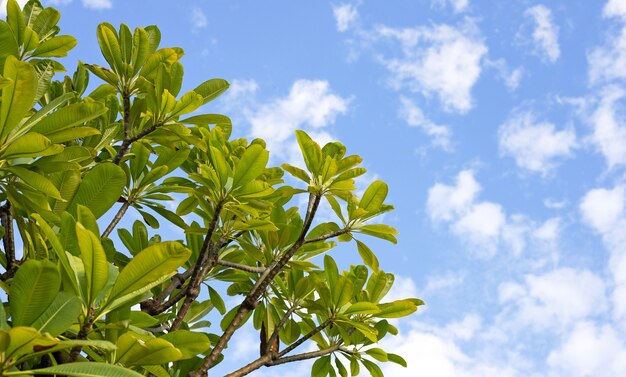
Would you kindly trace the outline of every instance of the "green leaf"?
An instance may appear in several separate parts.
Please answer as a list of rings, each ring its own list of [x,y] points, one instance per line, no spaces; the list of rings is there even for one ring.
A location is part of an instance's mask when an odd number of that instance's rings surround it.
[[[44,118],[32,127],[30,131],[37,132],[41,134],[46,135],[83,124],[104,114],[107,110],[106,106],[102,103],[86,98],[83,102],[70,105],[61,108]]]
[[[167,280],[191,255],[191,251],[177,242],[163,242],[148,247],[137,254],[124,268],[120,273],[113,286],[109,295],[107,304],[105,306],[110,310],[122,304],[128,303],[133,299],[142,294],[163,281]]]
[[[296,167],[288,164],[282,164],[281,166],[282,168],[293,176],[303,181],[308,184],[312,183],[311,182],[311,179],[307,172],[302,169]]]
[[[371,361],[365,359],[361,359],[361,362],[370,373],[372,377],[384,377],[384,375],[382,371],[378,365]]]
[[[230,118],[224,115],[218,114],[203,114],[199,115],[193,116],[192,117],[177,121],[180,123],[186,124],[203,125],[208,125],[212,124],[216,125],[221,126],[225,125],[232,126],[232,122]]]
[[[185,330],[179,330],[163,335],[161,338],[171,343],[175,347],[182,352],[182,359],[190,358],[204,353],[210,349],[211,343],[207,335],[203,333],[193,332]]]
[[[409,300],[397,300],[392,302],[379,305],[380,311],[374,315],[379,318],[401,318],[413,313],[417,310],[417,305],[413,301]]]
[[[323,377],[327,376],[331,367],[331,360],[329,355],[327,355],[317,359],[314,363],[312,367],[311,373],[311,377]]]
[[[170,48],[165,48],[157,51],[151,54],[147,59],[140,72],[140,75],[148,79],[152,78],[157,74],[157,70],[161,63],[168,65],[170,65],[176,61],[182,56],[182,52],[176,49]]]
[[[44,313],[51,304],[60,288],[61,278],[57,267],[54,263],[44,260],[28,260],[22,264],[16,273],[9,290],[9,298],[13,322],[13,326],[29,326]]]
[[[379,238],[386,240],[395,244],[397,243],[397,238],[393,235],[398,234],[397,230],[390,226],[385,224],[367,224],[353,230],[358,232]]]
[[[133,75],[135,75],[141,68],[150,54],[151,54],[149,42],[149,38],[148,34],[145,29],[139,27],[135,29],[133,37],[133,54],[131,59],[133,70]]]
[[[359,207],[364,209],[369,212],[373,212],[378,211],[381,207],[387,195],[388,191],[388,187],[386,183],[382,181],[378,180],[372,183],[366,190],[361,199],[359,205]]]
[[[102,23],[98,25],[96,33],[99,46],[104,58],[108,63],[110,67],[120,75],[124,74],[121,48],[119,42],[117,33],[112,25],[108,23]]]
[[[383,298],[389,290],[393,284],[395,278],[393,274],[382,272],[384,271],[375,271],[371,276],[367,284],[366,289],[368,292],[370,302],[379,302],[381,298]]]
[[[57,375],[63,375],[73,377],[143,377],[143,375],[129,369],[120,366],[109,364],[93,362],[83,362],[79,363],[69,363],[41,369],[34,370],[34,374]]]
[[[203,97],[202,104],[205,104],[213,100],[219,96],[228,89],[230,85],[226,80],[220,79],[211,79],[206,81],[198,86],[193,90],[195,93],[199,94]]]
[[[88,307],[91,307],[97,297],[105,286],[108,280],[108,264],[106,256],[99,237],[92,232],[84,228],[82,224],[76,223],[76,233],[82,261],[84,266],[87,285],[87,290],[86,303]]]
[[[322,154],[320,146],[315,142],[303,131],[297,129],[296,134],[296,138],[302,152],[305,163],[308,169],[313,175],[317,175],[321,166],[321,162]]]
[[[326,279],[328,286],[332,289],[337,282],[339,274],[337,265],[332,257],[328,255],[324,255],[324,270]]]
[[[388,356],[386,352],[380,348],[370,348],[365,351],[365,353],[378,361],[385,362],[389,361],[388,360]]]
[[[55,145],[47,138],[40,134],[34,132],[30,132],[7,145],[5,145],[6,149],[0,149],[0,159],[5,160],[20,158],[27,158],[52,155],[59,153],[64,149],[61,146]]]
[[[369,302],[357,302],[348,307],[343,314],[352,314],[356,315],[361,314],[374,314],[379,312],[379,308],[377,304]]]
[[[77,41],[74,37],[67,35],[62,35],[60,36],[56,36],[41,43],[31,54],[31,56],[36,57],[62,57],[67,56],[67,53],[77,45]]]
[[[209,286],[210,287],[208,287],[210,300],[214,306],[220,313],[222,315],[226,314],[226,309],[225,304],[219,293]]]
[[[24,183],[28,185],[43,194],[52,198],[59,199],[63,200],[62,196],[54,185],[46,178],[40,174],[39,174],[20,166],[14,166],[6,169],[14,174]]]
[[[17,42],[9,25],[5,21],[0,20],[0,71],[4,71],[5,62],[9,56],[19,57],[18,46]]]
[[[391,353],[388,353],[387,356],[388,356],[388,360],[389,362],[393,362],[406,368],[407,367],[407,363],[404,358],[403,358],[399,355]]]
[[[369,247],[362,242],[357,240],[355,240],[357,244],[357,248],[360,255],[364,263],[374,271],[378,271],[379,267],[379,262],[376,256]]]
[[[22,44],[24,37],[24,30],[26,26],[24,16],[20,7],[20,6],[16,0],[10,0],[5,3],[6,7],[7,15],[7,21],[13,32],[16,38],[18,45]]]
[[[67,331],[70,326],[78,321],[77,319],[82,310],[82,304],[79,298],[72,294],[67,292],[59,292],[48,308],[30,325],[42,333],[49,333],[51,336],[56,337]]]
[[[105,162],[97,165],[85,175],[75,195],[68,208],[69,213],[75,213],[78,204],[88,207],[97,218],[101,217],[120,197],[126,184],[126,174],[120,167],[112,163]]]
[[[253,144],[248,147],[235,167],[235,172],[233,180],[233,187],[236,188],[244,185],[255,179],[262,174],[269,159],[269,152],[258,144]]]
[[[339,276],[336,284],[331,288],[333,304],[334,304],[335,308],[340,308],[344,305],[349,302],[353,295],[354,290],[354,286],[352,282],[347,278],[343,276]]]
[[[5,141],[7,136],[16,128],[31,108],[34,102],[38,85],[37,75],[34,67],[30,63],[18,61],[14,56],[10,56],[5,60],[3,77],[12,80],[11,84],[7,85],[2,88],[2,100],[0,108],[0,145]]]

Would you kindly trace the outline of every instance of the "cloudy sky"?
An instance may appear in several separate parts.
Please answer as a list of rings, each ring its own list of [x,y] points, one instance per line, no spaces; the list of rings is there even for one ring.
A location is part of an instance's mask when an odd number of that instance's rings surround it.
[[[213,76],[231,81],[231,92],[210,105],[210,111],[225,113],[234,119],[236,136],[267,138],[274,163],[298,161],[293,130],[304,129],[320,142],[339,140],[365,159],[366,180],[383,179],[390,184],[390,200],[398,209],[384,218],[401,232],[397,246],[372,241],[384,269],[398,275],[394,296],[418,296],[427,302],[426,309],[399,324],[402,333],[385,346],[407,357],[409,369],[384,366],[388,376],[456,377],[461,376],[626,376],[626,0],[576,1],[397,0],[391,1],[187,1],[54,0],[62,14],[62,31],[78,36],[79,44],[67,61],[70,68],[77,59],[102,64],[95,41],[95,26],[102,21],[140,26],[157,24],[163,32],[163,45],[184,47],[187,89]],[[231,366],[252,359],[257,351],[256,335],[245,328],[231,346]],[[358,261],[356,250],[349,248],[335,255],[344,266]],[[308,375],[306,366],[290,366],[290,372]],[[256,375],[273,375],[267,367]]]

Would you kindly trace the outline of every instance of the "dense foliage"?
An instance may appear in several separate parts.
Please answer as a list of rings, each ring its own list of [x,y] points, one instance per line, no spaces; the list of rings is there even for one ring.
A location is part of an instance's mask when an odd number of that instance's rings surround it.
[[[379,269],[377,258],[363,241],[368,235],[396,243],[394,228],[373,220],[393,207],[385,203],[387,184],[374,181],[360,196],[355,195],[354,179],[366,172],[357,155],[346,155],[346,148],[336,141],[321,147],[302,131],[296,135],[307,169],[284,164],[280,167],[267,167],[269,155],[263,140],[230,139],[232,121],[224,115],[198,113],[199,109],[229,88],[226,80],[212,79],[181,95],[183,72],[181,48],[159,48],[160,32],[154,25],[133,30],[101,23],[95,31],[107,67],[80,63],[74,73],[57,82],[57,73],[66,70],[58,60],[77,44],[73,36],[59,34],[59,12],[30,0],[22,10],[15,0],[7,2],[7,21],[0,21],[0,208],[2,247],[0,284],[8,299],[0,307],[0,375],[133,376],[201,376],[224,358],[222,353],[232,335],[249,319],[260,333],[260,357],[231,375],[244,375],[260,367],[314,358],[313,376],[357,375],[364,367],[373,377],[382,375],[378,362],[406,363],[402,358],[376,347],[381,338],[398,331],[387,319],[411,315],[422,302],[416,298],[382,303],[395,278]],[[364,263],[340,272],[329,252],[337,242],[354,242]],[[313,220],[322,201],[328,202],[337,221],[323,223]],[[152,231],[165,221],[180,229],[172,241]],[[240,297],[241,304],[227,310],[223,294]],[[313,341],[318,351],[297,353],[298,348]],[[136,211],[144,221],[123,221],[129,211]],[[209,323],[205,317],[215,308],[221,323]],[[284,172],[292,176],[293,187],[284,183]],[[88,84],[95,77],[103,81],[99,86]],[[294,206],[306,197],[304,209]]]

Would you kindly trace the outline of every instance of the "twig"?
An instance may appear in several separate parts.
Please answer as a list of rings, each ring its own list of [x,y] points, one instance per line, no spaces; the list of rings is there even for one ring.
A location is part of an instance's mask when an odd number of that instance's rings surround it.
[[[265,272],[266,268],[267,267],[258,267],[245,265],[220,259],[217,259],[217,264],[222,266],[229,267],[252,273],[261,273]]]
[[[269,339],[265,350],[263,350],[265,354],[269,353],[271,345],[275,342],[279,335],[280,330],[298,307],[297,305],[293,305],[292,307],[288,309],[279,322],[275,327],[274,330]]]
[[[352,229],[346,228],[340,230],[329,233],[315,238],[307,239],[305,240],[305,244],[307,244],[322,241],[342,235],[350,232],[351,230]]]
[[[182,323],[184,318],[192,304],[199,294],[201,281],[203,276],[202,271],[208,268],[212,268],[217,262],[217,257],[219,249],[215,248],[212,239],[213,234],[217,226],[222,208],[224,202],[220,201],[215,208],[214,213],[197,260],[190,277],[188,285],[185,294],[185,300],[181,306],[174,321],[169,331],[177,330]],[[221,242],[216,243],[219,246]]]
[[[101,238],[103,238],[108,237],[115,227],[120,221],[130,206],[131,204],[129,200],[124,200],[123,204],[122,205],[117,213],[103,233],[102,232]]]
[[[255,308],[258,303],[259,298],[273,279],[289,261],[305,242],[305,237],[311,225],[321,199],[321,195],[310,194],[309,199],[306,216],[301,233],[296,241],[282,256],[278,261],[272,263],[261,276],[255,285],[244,299],[237,312],[209,355],[205,358],[203,364],[196,371],[191,373],[190,376],[198,377],[206,375],[208,371],[215,363],[227,345],[234,332],[240,327],[247,314]]]

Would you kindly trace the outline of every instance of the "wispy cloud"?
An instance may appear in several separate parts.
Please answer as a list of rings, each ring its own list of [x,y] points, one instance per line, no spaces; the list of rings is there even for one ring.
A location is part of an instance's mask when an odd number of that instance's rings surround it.
[[[333,13],[335,18],[337,30],[340,32],[345,32],[354,26],[358,18],[358,11],[356,6],[352,4],[347,3],[339,5],[333,5]]]
[[[426,27],[422,27],[399,29],[388,27],[378,27],[375,32],[378,38],[392,42],[400,43],[402,56],[388,56],[380,55],[380,60],[390,73],[389,82],[396,89],[406,88],[411,91],[427,96],[436,95],[441,102],[445,110],[463,113],[473,108],[473,100],[471,92],[481,73],[481,61],[488,50],[477,28],[472,22],[468,21],[458,27],[443,24]]]
[[[424,133],[431,138],[433,145],[448,151],[452,149],[451,139],[452,135],[452,132],[449,126],[436,124],[425,116],[420,108],[410,99],[401,95],[400,100],[401,106],[400,111],[400,115],[408,125],[417,127],[423,130]]]
[[[202,9],[198,7],[194,7],[192,10],[191,17],[192,24],[195,29],[199,29],[206,28],[208,24],[208,20],[206,15]]]
[[[499,140],[500,153],[505,156],[510,156],[514,158],[517,165],[521,168],[531,172],[536,172],[546,176],[556,168],[559,160],[572,156],[573,151],[577,144],[575,132],[570,128],[558,131],[553,123],[537,121],[535,114],[531,111],[516,113],[500,126],[498,134]]]
[[[534,29],[532,33],[532,39],[535,45],[535,51],[545,62],[554,63],[560,58],[560,48],[558,39],[559,35],[559,29],[554,22],[551,10],[544,5],[540,4],[530,8],[525,11],[525,15],[533,20],[534,24]]]

